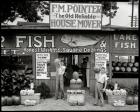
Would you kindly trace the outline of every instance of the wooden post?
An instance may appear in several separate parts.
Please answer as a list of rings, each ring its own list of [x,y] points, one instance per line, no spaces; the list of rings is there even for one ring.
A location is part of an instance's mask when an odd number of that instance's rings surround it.
[[[133,27],[133,22],[134,10],[134,0],[132,0],[132,10],[131,23],[131,27]]]
[[[112,77],[112,35],[109,34],[109,47],[110,45],[109,50],[109,69],[110,67],[109,72],[109,79],[111,83]]]

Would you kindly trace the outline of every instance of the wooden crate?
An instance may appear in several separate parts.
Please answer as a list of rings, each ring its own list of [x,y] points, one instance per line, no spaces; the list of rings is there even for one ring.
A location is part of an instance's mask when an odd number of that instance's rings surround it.
[[[27,100],[36,100],[37,103],[41,102],[40,101],[40,93],[36,93],[33,95],[21,95],[21,104],[24,104],[24,101]]]
[[[120,100],[125,102],[126,100],[126,95],[108,95],[108,103],[112,105],[114,102],[115,101],[116,101]]]

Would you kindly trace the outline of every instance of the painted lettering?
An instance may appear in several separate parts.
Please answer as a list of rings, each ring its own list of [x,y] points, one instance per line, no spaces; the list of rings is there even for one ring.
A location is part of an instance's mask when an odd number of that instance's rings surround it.
[[[44,47],[46,47],[46,43],[52,43],[52,47],[54,47],[54,36],[52,36],[52,40],[48,40],[47,41],[46,36],[44,36]]]
[[[38,38],[42,39],[41,38],[41,36],[35,36],[34,39],[34,41],[38,43],[39,44],[34,44],[35,47],[41,47],[42,46],[42,42],[37,39]]]
[[[131,48],[136,48],[136,43],[131,43]]]
[[[18,47],[20,47],[20,43],[24,43],[23,40],[19,40],[22,39],[26,39],[26,36],[17,36],[16,39],[16,47],[20,48]]]

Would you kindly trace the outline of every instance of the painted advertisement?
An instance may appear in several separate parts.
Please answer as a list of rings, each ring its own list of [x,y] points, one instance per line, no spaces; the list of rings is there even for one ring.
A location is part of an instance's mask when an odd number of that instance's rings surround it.
[[[55,35],[41,34],[26,34],[22,35],[16,34],[18,35],[7,35],[1,36],[1,55],[9,55],[16,54],[20,55],[36,53],[75,53],[85,53],[104,52],[108,52],[109,46],[108,35],[104,36],[106,35],[93,34],[95,35],[87,34],[82,35],[80,34],[69,34],[54,36]]]
[[[53,29],[78,29],[97,30],[101,30],[102,22],[101,23],[102,18],[101,14],[102,10],[102,5],[100,4],[93,4],[75,3],[50,3],[50,28]]]
[[[108,62],[109,60],[109,53],[95,53],[95,66],[100,68],[104,67],[106,69],[107,60]]]
[[[36,53],[36,79],[50,79],[49,74],[48,76],[47,65],[48,61],[50,61],[50,53]]]

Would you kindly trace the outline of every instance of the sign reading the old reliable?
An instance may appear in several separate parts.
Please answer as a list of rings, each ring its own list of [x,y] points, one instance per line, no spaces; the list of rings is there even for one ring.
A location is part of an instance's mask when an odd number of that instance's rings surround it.
[[[53,29],[76,29],[83,30],[81,29],[94,30],[101,30],[102,22],[101,20],[102,16],[101,17],[102,9],[102,5],[100,4],[93,4],[69,3],[50,3],[50,28]]]

